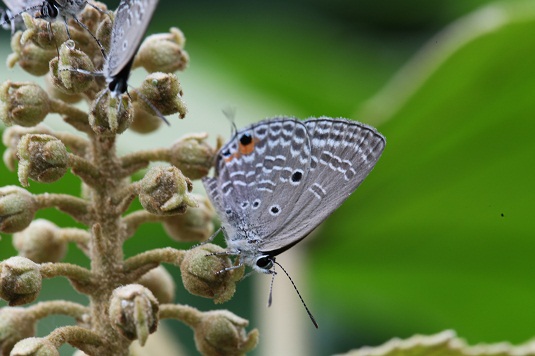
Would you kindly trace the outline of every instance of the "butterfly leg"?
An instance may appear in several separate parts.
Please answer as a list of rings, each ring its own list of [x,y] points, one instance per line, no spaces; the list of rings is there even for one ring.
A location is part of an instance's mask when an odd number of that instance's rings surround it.
[[[96,42],[101,52],[104,59],[105,61],[107,58],[107,56],[104,49],[102,44],[99,39],[96,38],[96,37],[85,24],[84,24],[75,16],[73,16],[73,18],[77,24],[90,34],[91,36]]]

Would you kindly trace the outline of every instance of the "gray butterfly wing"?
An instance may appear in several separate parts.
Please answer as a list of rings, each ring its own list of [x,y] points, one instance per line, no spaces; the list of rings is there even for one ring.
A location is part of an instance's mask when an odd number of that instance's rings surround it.
[[[111,38],[110,49],[104,70],[108,78],[117,76],[130,62],[133,58],[139,47],[147,29],[159,0],[122,0],[119,5],[116,12]]]
[[[246,238],[250,240],[270,238],[280,230],[287,217],[295,207],[291,202],[297,202],[303,188],[298,183],[305,180],[310,162],[310,143],[305,125],[299,120],[284,118],[279,118],[259,122],[239,131],[219,152],[216,164],[216,177],[203,179],[206,190],[215,207],[220,213],[223,228],[230,239],[241,239]]]
[[[43,0],[29,0],[23,1],[7,0],[3,0],[4,3],[10,11],[11,11],[12,15],[16,15],[20,13],[29,8],[43,4]]]
[[[43,1],[44,0],[29,0],[23,1],[7,0],[3,0],[3,1],[7,8],[6,10],[0,10],[2,14],[0,18],[2,27],[5,29],[10,29],[12,30],[24,28],[22,18],[20,15],[27,10],[33,9],[34,10],[38,10]]]
[[[263,239],[259,247],[260,252],[275,255],[284,251],[305,237],[343,203],[360,184],[371,171],[383,152],[386,142],[383,136],[372,127],[356,122],[343,119],[320,118],[308,120],[304,122],[311,145],[310,164],[309,172],[301,182],[300,197],[295,201],[288,201],[289,214],[276,231]],[[288,193],[284,188],[276,194],[284,196]]]

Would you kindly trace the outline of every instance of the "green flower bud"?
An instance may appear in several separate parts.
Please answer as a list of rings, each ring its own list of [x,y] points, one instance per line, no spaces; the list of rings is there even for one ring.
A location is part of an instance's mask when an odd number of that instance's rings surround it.
[[[134,117],[130,129],[138,133],[144,134],[152,132],[158,129],[161,125],[163,121],[160,117],[154,115],[154,110],[146,111],[146,106],[140,103],[135,101],[133,102],[134,110]]]
[[[32,302],[38,297],[42,284],[42,277],[37,264],[27,258],[16,256],[3,261],[0,265],[0,297],[9,302],[9,306],[13,306],[27,304]]]
[[[153,294],[156,298],[160,304],[165,304],[174,302],[175,296],[175,284],[173,279],[170,273],[161,265],[148,272],[139,279],[138,283],[149,289]]]
[[[0,232],[11,233],[21,231],[30,225],[38,208],[34,198],[28,191],[16,186],[6,186],[0,188]]]
[[[59,180],[66,172],[69,165],[69,160],[67,151],[65,145],[58,139],[50,135],[38,134],[27,134],[20,139],[17,149],[17,155],[19,159],[19,173],[18,171],[19,180],[23,186],[28,186],[28,178],[43,183],[50,183]]]
[[[146,77],[141,86],[137,91],[139,96],[142,96],[164,115],[171,115],[177,113],[181,119],[185,117],[187,110],[185,104],[182,100],[183,93],[177,77],[173,74],[168,74],[158,72],[150,74]],[[146,107],[145,110],[149,112],[154,110],[142,100],[138,99],[136,100]]]
[[[159,309],[158,302],[150,290],[138,284],[131,284],[114,289],[109,308],[109,316],[113,327],[121,334],[130,340],[138,339],[141,345],[144,345],[149,335],[157,330],[158,322],[158,315]]]
[[[91,356],[87,354],[80,350],[76,350],[73,354],[72,356]]]
[[[61,22],[48,22],[34,17],[27,13],[23,13],[22,16],[26,29],[23,33],[20,41],[22,45],[32,42],[38,47],[46,50],[57,51],[57,43],[63,43],[69,39],[66,30],[65,25]],[[50,36],[52,32],[53,36]]]
[[[59,50],[59,59],[56,57],[50,61],[50,72],[53,85],[58,89],[68,94],[76,94],[85,92],[93,83],[93,75],[83,74],[74,70],[78,69],[89,72],[95,72],[91,59],[84,52],[75,49],[75,41],[69,40],[62,44]]]
[[[141,182],[141,190],[139,194],[139,199],[143,207],[149,212],[156,215],[168,215],[181,214],[185,212],[188,206],[193,207],[197,207],[197,203],[194,198],[190,193],[192,189],[192,182],[182,174],[179,169],[173,166],[168,167],[155,167],[149,170]]]
[[[90,33],[95,34],[99,39],[97,32],[100,24],[107,19],[109,20],[109,17],[106,5],[101,2],[93,2],[90,4],[100,8],[101,12],[90,6],[86,6],[82,13],[77,17],[85,24],[89,31],[87,31],[78,26],[70,26],[71,38],[77,45],[79,49],[91,57],[96,68],[101,68],[103,64],[103,58],[99,47]]]
[[[223,248],[213,244],[204,244],[193,249],[187,250],[180,266],[183,283],[186,289],[192,294],[213,299],[215,303],[222,303],[231,299],[235,292],[236,288],[236,282],[242,278],[245,269],[243,266],[239,268],[224,272],[223,270],[231,266],[231,262],[228,256],[224,255],[212,255],[212,254],[226,252]]]
[[[171,158],[170,163],[177,167],[188,177],[193,180],[206,176],[213,165],[216,152],[211,146],[207,144],[206,140],[208,136],[205,132],[201,134],[189,134],[176,141],[171,148]]]
[[[54,83],[54,79],[50,73],[45,77],[46,81],[46,90],[51,98],[54,98],[69,104],[74,104],[79,102],[84,99],[84,96],[80,94],[69,94],[64,92],[64,91],[57,88]],[[53,60],[58,58],[55,57]]]
[[[15,170],[17,161],[16,156],[16,152],[8,148],[4,151],[3,156],[3,161],[6,166],[10,171],[14,171]]]
[[[212,220],[215,216],[215,212],[209,200],[205,196],[194,195],[195,199],[199,204],[199,208],[193,208],[189,209],[183,214],[166,217],[163,223],[164,228],[167,233],[173,240],[183,242],[199,242],[207,240],[213,233],[214,227]]]
[[[98,25],[97,29],[94,33],[95,35],[100,41],[107,53],[108,51],[109,53],[111,36],[113,25],[113,19],[115,16],[113,12],[109,12],[105,17]]]
[[[28,42],[23,45],[21,43],[22,32],[17,32],[12,37],[11,42],[11,46],[13,53],[8,56],[7,63],[8,67],[13,68],[17,62],[22,69],[31,74],[37,76],[42,76],[49,72],[49,61],[57,55],[56,50],[46,50],[39,47],[32,42]]]
[[[65,255],[67,248],[67,242],[59,237],[59,229],[55,224],[43,219],[37,219],[32,222],[29,227],[22,231],[13,235],[13,244],[19,253],[19,256],[25,257],[37,263],[56,262],[62,260]]]
[[[60,356],[59,352],[53,344],[45,338],[32,337],[32,338],[23,339],[15,345],[10,354],[10,356]]]
[[[24,308],[16,307],[5,307],[0,309],[0,354],[4,355],[8,355],[16,343],[23,339],[34,336],[36,331],[35,320]]]
[[[151,35],[145,39],[137,53],[134,63],[134,67],[143,66],[149,73],[158,72],[172,73],[179,70],[184,70],[187,66],[189,62],[189,54],[184,50],[185,40],[184,34],[177,28],[172,27],[169,33]]]
[[[12,126],[5,129],[2,138],[2,142],[7,148],[3,155],[4,163],[11,171],[15,170],[18,161],[17,154],[17,147],[21,137],[27,134],[37,134],[46,133],[51,134],[51,131],[44,125],[37,125],[39,126],[27,128],[19,126]]]
[[[35,84],[26,82],[15,83],[8,80],[0,85],[0,119],[8,126],[15,124],[22,126],[29,127],[34,126],[43,121],[50,111],[50,105],[48,95],[42,88]]]
[[[248,321],[235,315],[227,310],[204,312],[201,322],[194,328],[194,336],[197,349],[205,356],[234,355],[243,355],[255,348],[259,339],[259,333],[256,328],[247,334],[245,329],[248,325]]]
[[[105,136],[114,136],[123,132],[128,128],[133,120],[133,106],[129,96],[125,94],[115,97],[110,92],[108,89],[103,89],[107,92],[97,94],[97,98],[101,100],[96,100],[91,107],[89,117],[89,123],[94,132],[98,135]]]

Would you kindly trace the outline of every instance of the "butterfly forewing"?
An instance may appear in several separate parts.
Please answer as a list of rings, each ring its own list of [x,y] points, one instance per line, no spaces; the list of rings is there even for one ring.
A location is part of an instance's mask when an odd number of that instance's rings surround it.
[[[4,3],[9,11],[6,13],[8,17],[1,19],[3,27],[7,28],[11,27],[11,23],[13,22],[12,30],[24,27],[21,15],[26,10],[30,11],[32,10],[37,11],[38,7],[43,4],[43,0],[23,0],[19,1],[9,0],[3,0]]]
[[[303,123],[293,119],[274,119],[255,124],[240,131],[221,149],[216,166],[218,178],[204,180],[207,191],[217,208],[224,212],[232,212],[222,221],[227,220],[230,225],[246,224],[248,228],[259,231],[264,235],[272,235],[293,208],[291,202],[297,200],[300,194],[300,186],[295,183],[305,179],[310,159],[310,143]],[[284,195],[278,194],[288,185]]]
[[[17,15],[25,10],[42,4],[44,0],[23,0],[19,1],[9,0],[3,0],[4,3],[12,13],[12,15]]]
[[[109,78],[117,76],[129,63],[133,58],[139,47],[147,29],[159,0],[122,0],[117,9],[112,30],[110,49],[105,68],[106,76]]]

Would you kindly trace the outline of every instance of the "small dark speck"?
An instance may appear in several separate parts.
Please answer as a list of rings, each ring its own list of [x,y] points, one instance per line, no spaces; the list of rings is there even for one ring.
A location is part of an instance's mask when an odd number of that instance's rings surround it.
[[[504,213],[501,213],[501,217],[504,217],[505,216]]]

